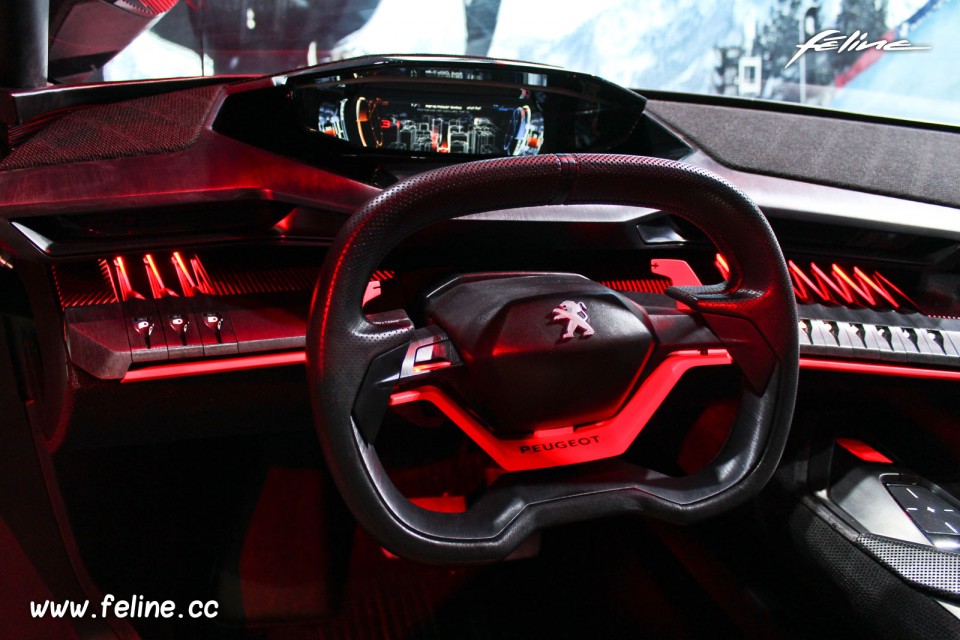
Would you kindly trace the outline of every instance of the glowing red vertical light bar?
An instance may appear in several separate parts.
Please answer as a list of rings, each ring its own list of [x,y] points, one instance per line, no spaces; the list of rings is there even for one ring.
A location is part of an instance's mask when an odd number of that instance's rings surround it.
[[[838,264],[831,264],[831,270],[836,277],[839,278],[839,284],[848,292],[852,291],[861,297],[866,304],[871,307],[876,306],[876,300],[870,292],[868,288],[861,288]],[[854,297],[850,293],[851,298]]]
[[[854,276],[860,281],[865,284],[886,300],[894,309],[899,308],[900,305],[890,293],[878,283],[876,282],[858,267],[854,266],[853,270]],[[878,276],[881,274],[877,273],[875,274]]]
[[[207,295],[216,295],[217,291],[208,273],[196,254],[190,260],[190,264],[195,278],[196,286],[196,290]]]
[[[822,299],[826,301],[830,300],[829,295],[820,289],[802,270],[797,264],[790,260],[788,265],[794,284],[794,291],[798,298],[802,302],[810,302],[814,300],[812,293],[817,294]]]
[[[150,254],[144,254],[144,263],[147,267],[147,274],[152,294],[154,299],[159,299],[165,297],[177,297],[176,293],[165,287],[152,255]]]
[[[728,279],[730,275],[730,271],[729,266],[723,255],[717,252],[714,264],[717,268],[721,275],[724,280]]]
[[[894,309],[900,309],[906,305],[919,309],[918,305],[878,271],[870,275],[854,264],[850,272],[836,263],[831,264],[830,272],[826,273],[815,263],[810,262],[810,277],[797,264],[790,260],[788,266],[798,301],[804,303],[821,302],[875,308],[887,305]]]
[[[175,251],[171,257],[171,261],[174,266],[175,271],[182,290],[185,297],[193,297],[196,293],[196,284],[190,275],[185,263],[180,253]]]
[[[915,309],[919,310],[921,308],[914,301],[895,285],[888,279],[878,272],[873,275],[881,286],[889,287],[907,303]]]
[[[814,263],[810,263],[810,268],[814,277],[821,287],[825,287],[818,291],[822,295],[829,301],[834,301],[828,292],[832,290],[843,302],[849,304],[854,303],[854,298],[848,291],[840,287],[825,273]]]
[[[125,263],[122,257],[118,256],[113,259],[114,268],[116,268],[121,300],[125,302],[130,299],[144,299],[144,296],[133,290],[132,286],[130,282]]]

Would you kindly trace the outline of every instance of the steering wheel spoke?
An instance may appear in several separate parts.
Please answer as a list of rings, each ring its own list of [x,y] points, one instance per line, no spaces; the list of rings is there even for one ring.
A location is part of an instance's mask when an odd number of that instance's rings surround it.
[[[458,367],[463,363],[444,331],[437,324],[414,330],[414,324],[403,310],[395,310],[366,317],[368,322],[380,330],[388,332],[401,332],[406,338],[399,344],[371,358],[353,406],[353,417],[358,430],[366,443],[371,445],[375,442],[388,407],[395,403],[392,399],[400,385],[408,389],[428,383],[447,369]]]
[[[777,359],[768,342],[752,320],[752,297],[749,303],[741,296],[721,294],[711,294],[710,300],[716,302],[716,306],[702,305],[692,295],[679,298],[692,310],[684,312],[650,314],[650,320],[658,342],[655,363],[677,352],[708,351],[725,351],[742,372],[747,382],[754,391],[762,393],[771,378]],[[722,309],[724,313],[713,313],[712,309]]]

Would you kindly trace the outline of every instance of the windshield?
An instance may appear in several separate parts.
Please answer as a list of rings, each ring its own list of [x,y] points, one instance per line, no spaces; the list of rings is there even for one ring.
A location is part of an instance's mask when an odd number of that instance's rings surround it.
[[[417,0],[182,0],[116,56],[92,79],[109,81],[184,76],[271,73],[364,54],[403,53],[469,54],[531,61],[594,74],[639,91],[653,90],[722,95],[805,104],[847,111],[960,125],[960,76],[954,68],[960,54],[960,0],[656,0]]]

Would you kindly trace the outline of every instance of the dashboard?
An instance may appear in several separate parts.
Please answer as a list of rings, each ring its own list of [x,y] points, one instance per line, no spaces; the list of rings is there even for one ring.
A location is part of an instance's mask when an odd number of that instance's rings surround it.
[[[918,421],[952,411],[960,366],[960,199],[950,188],[924,189],[933,159],[924,151],[955,140],[956,133],[922,126],[915,134],[939,142],[900,155],[899,171],[917,178],[896,186],[850,168],[850,154],[821,154],[809,161],[809,146],[827,144],[834,132],[855,129],[868,145],[913,132],[912,126],[776,111],[761,104],[694,103],[681,96],[653,93],[646,97],[584,74],[519,62],[423,56],[387,56],[347,61],[270,77],[152,82],[28,91],[12,94],[3,106],[7,147],[0,159],[0,280],[9,292],[6,327],[30,416],[49,455],[69,457],[85,449],[301,429],[311,421],[303,372],[310,310],[325,294],[314,290],[327,251],[341,227],[384,189],[426,171],[475,160],[571,153],[629,154],[680,161],[714,173],[749,195],[767,217],[785,256],[798,308],[802,406],[797,420],[815,433],[798,448],[850,432],[870,441],[872,421],[893,391],[860,421],[824,427],[821,402],[834,410],[849,397],[870,399],[895,386],[917,403],[934,396]],[[478,272],[565,272],[581,274],[646,307],[682,313],[684,306],[665,293],[669,287],[719,284],[731,274],[725,258],[702,231],[668,210],[630,208],[613,203],[480,211],[423,229],[395,247],[366,284],[362,310],[371,315],[402,309],[421,326],[426,291],[458,274]],[[929,419],[936,436],[905,446],[910,437],[892,429],[876,439],[907,448],[906,466],[921,467],[936,442],[948,441],[925,481],[942,498],[955,483],[956,440],[936,418]],[[782,124],[774,155],[770,138],[750,135],[751,122],[762,129],[770,119]],[[789,126],[799,117],[830,121],[812,144],[810,129]],[[954,539],[915,534],[909,540],[928,550]],[[960,162],[937,175],[955,179]],[[839,513],[858,509],[838,498]],[[405,416],[426,425],[437,416]]]
[[[53,295],[44,309],[63,327],[62,360],[98,380],[137,381],[301,362],[309,297],[327,244],[344,218],[390,183],[447,162],[538,153],[618,152],[678,159],[715,171],[751,194],[768,215],[787,256],[800,309],[799,332],[805,367],[952,378],[960,361],[959,280],[944,268],[957,253],[960,226],[948,207],[738,171],[708,156],[665,124],[675,103],[647,100],[594,77],[533,65],[412,57],[362,59],[267,79],[192,87],[133,100],[78,107],[52,119],[33,115],[34,131],[1,160],[5,241],[40,267]],[[474,268],[572,268],[648,302],[671,285],[716,282],[726,275],[722,261],[700,231],[664,212],[583,206],[479,213],[413,239],[371,281],[369,298],[409,307],[411,293],[464,259]],[[111,118],[129,118],[133,127],[121,137],[99,124]],[[463,244],[497,247],[484,255],[444,249]],[[24,94],[15,100],[27,119],[37,95]],[[681,269],[659,274],[652,263],[679,259]],[[46,99],[82,101],[67,89]]]
[[[960,224],[949,206],[741,171],[699,150],[685,134],[664,124],[678,112],[691,124],[690,105],[645,98],[593,77],[535,65],[427,57],[361,59],[271,78],[183,87],[143,85],[157,95],[96,105],[78,104],[114,90],[110,86],[15,95],[23,123],[9,130],[14,149],[0,162],[4,242],[37,271],[36,310],[60,329],[41,342],[52,357],[99,381],[144,381],[302,362],[310,295],[327,245],[345,219],[385,187],[417,172],[464,160],[540,153],[613,152],[677,159],[709,169],[746,190],[768,215],[787,258],[800,311],[799,335],[804,368],[948,379],[960,375],[960,280],[952,270],[960,237]],[[597,205],[477,213],[426,231],[401,246],[371,281],[367,299],[371,309],[415,306],[416,292],[435,279],[466,269],[547,269],[576,271],[649,304],[671,304],[662,294],[668,286],[718,282],[727,275],[723,261],[700,231],[666,212]],[[37,105],[41,99],[76,106],[45,116]],[[57,399],[79,390],[48,387],[37,392]],[[117,118],[131,124],[121,137],[108,124]],[[62,428],[67,416],[47,417]]]

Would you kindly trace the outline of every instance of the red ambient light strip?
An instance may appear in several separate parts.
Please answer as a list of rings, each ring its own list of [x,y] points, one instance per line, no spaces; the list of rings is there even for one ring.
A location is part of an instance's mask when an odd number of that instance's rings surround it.
[[[113,263],[117,271],[118,282],[121,296],[121,300],[125,302],[130,299],[144,299],[144,296],[133,290],[126,267],[125,263],[122,257],[118,256],[114,258]]]
[[[885,364],[877,364],[862,362],[824,360],[813,358],[800,358],[800,369],[869,374],[924,379],[951,380],[960,380],[960,371],[956,371],[936,369],[928,369]]]
[[[166,297],[177,297],[177,294],[165,286],[162,279],[153,257],[151,254],[145,254],[143,260],[146,268],[149,283],[151,288],[151,292],[154,299],[158,299]]]
[[[733,364],[730,356],[724,348],[705,352],[697,350],[673,352],[653,371],[619,413],[610,419],[574,429],[570,427],[534,432],[530,437],[505,440],[498,438],[467,411],[438,388],[429,385],[412,390],[392,394],[390,402],[391,406],[420,401],[430,402],[448,417],[506,471],[520,471],[580,463],[617,456],[626,451],[683,374],[695,367]]]
[[[305,351],[292,351],[278,354],[267,354],[228,358],[206,361],[152,365],[128,371],[120,381],[131,382],[166,379],[187,376],[226,372],[305,363]],[[800,369],[890,376],[921,379],[960,381],[960,371],[921,368],[873,363],[828,360],[812,358],[800,358]]]
[[[159,380],[198,375],[228,372],[297,364],[305,364],[305,351],[294,351],[274,354],[255,355],[215,360],[156,365],[128,371],[120,381],[124,383],[139,381]]]

